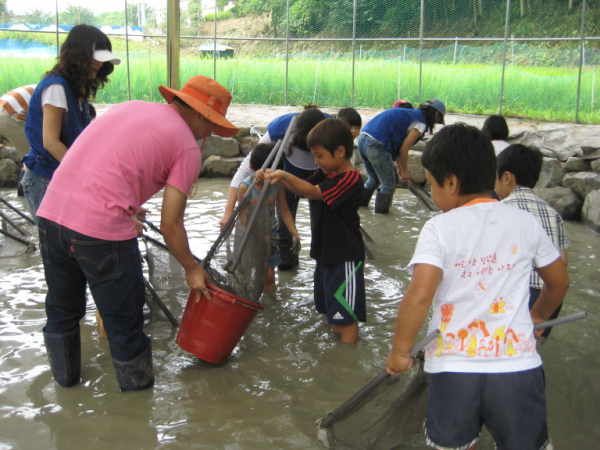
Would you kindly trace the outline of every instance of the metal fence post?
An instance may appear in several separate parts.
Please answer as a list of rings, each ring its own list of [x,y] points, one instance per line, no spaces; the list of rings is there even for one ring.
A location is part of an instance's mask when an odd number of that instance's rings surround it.
[[[214,9],[214,28],[213,43],[214,41],[213,48],[213,79],[217,80],[216,79],[217,63],[217,0],[215,0]]]
[[[575,119],[575,123],[579,123],[579,109],[581,90],[581,86],[583,65],[585,48],[585,26],[586,12],[587,0],[583,0],[582,7],[581,35],[580,48],[580,57],[579,66],[578,81],[576,101]]]
[[[287,106],[289,103],[288,99],[289,83],[289,34],[290,4],[289,0],[287,0],[286,7],[286,52],[285,75],[285,98],[284,104]]]
[[[125,0],[125,39],[126,47],[127,79],[127,88],[128,100],[131,101],[131,93],[130,70],[129,46],[128,37],[128,7],[127,0]]]
[[[168,84],[171,89],[179,90],[180,82],[179,78],[180,74],[180,55],[179,51],[180,47],[180,24],[179,20],[180,16],[180,9],[179,0],[167,0],[167,64]]]
[[[424,0],[421,0],[420,23],[420,27],[419,50],[419,76],[418,99],[418,103],[421,104],[422,102],[422,77],[423,57],[423,53],[424,21],[424,12],[425,4]]]
[[[506,64],[506,56],[508,35],[509,31],[510,11],[510,1],[512,0],[507,0],[506,13],[505,28],[505,32],[503,46],[502,59],[501,82],[500,88],[499,103],[498,114],[502,114],[503,98],[504,85]]]
[[[56,0],[56,15],[55,19],[56,27],[56,46],[57,56],[58,58],[60,54],[59,37],[59,30],[58,32],[59,26],[59,17],[58,4],[58,0]]]
[[[355,93],[355,65],[356,57],[355,59],[356,53],[356,18],[357,4],[357,0],[353,0],[353,22],[352,45],[352,75],[351,84],[351,107],[354,107]]]

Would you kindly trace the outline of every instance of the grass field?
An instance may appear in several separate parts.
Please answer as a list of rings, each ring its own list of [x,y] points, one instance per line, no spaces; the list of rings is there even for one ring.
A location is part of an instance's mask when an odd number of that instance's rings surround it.
[[[513,67],[505,69],[502,112],[505,116],[529,118],[538,120],[574,122],[578,83],[578,69],[570,67]],[[498,112],[502,74],[501,67],[478,65],[456,65],[422,64],[422,100],[436,96],[444,101],[451,112],[471,114],[493,114]],[[351,105],[353,61],[336,60],[299,60],[290,60],[288,67],[288,104],[302,104],[313,103],[323,106],[341,107]],[[387,108],[398,98],[405,98],[417,104],[420,69],[418,64],[396,60],[381,60],[367,59],[354,64],[354,107]],[[275,59],[222,59],[217,62],[216,79],[233,93],[235,103],[285,105],[286,73],[286,62]],[[118,103],[131,99],[159,101],[157,86],[167,82],[166,57],[158,52],[131,51],[128,61],[122,53],[123,62],[110,77],[111,81],[97,96],[96,103]],[[0,75],[0,92],[6,92],[15,87],[37,82],[45,71],[50,69],[54,61],[52,57],[42,58],[3,57],[3,69]],[[600,72],[594,68],[586,68],[583,73],[580,88],[579,121],[583,123],[600,124]],[[213,77],[214,61],[199,58],[181,57],[180,72],[182,83],[193,75],[202,74]],[[128,96],[128,66],[130,74],[129,80],[131,95]]]

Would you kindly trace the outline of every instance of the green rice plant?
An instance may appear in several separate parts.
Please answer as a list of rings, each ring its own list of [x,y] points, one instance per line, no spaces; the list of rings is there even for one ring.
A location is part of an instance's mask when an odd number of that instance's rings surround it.
[[[367,58],[353,62],[351,58],[309,58],[299,53],[297,58],[291,59],[287,65],[288,83],[287,103],[293,105],[313,103],[322,106],[338,107],[349,106],[352,102],[352,76],[354,63],[354,106],[360,108],[389,108],[399,96],[417,104],[419,99],[419,82],[422,81],[421,102],[433,97],[442,99],[450,112],[487,115],[497,113],[501,93],[502,67],[477,64],[417,64],[399,59],[389,60]],[[502,114],[509,116],[551,121],[573,121],[575,117],[579,73],[577,68],[553,67],[508,67],[504,71],[504,87],[502,95]],[[233,93],[234,103],[251,104],[282,105],[286,103],[286,64],[284,60],[271,58],[247,59],[217,59],[216,79]],[[117,103],[129,100],[162,101],[157,86],[167,84],[167,59],[162,53],[140,50],[127,54],[117,52],[123,63],[116,67],[105,88],[98,91],[95,103]],[[53,66],[55,58],[25,58],[10,56],[3,58],[4,66],[11,69],[0,71],[0,91],[6,92],[18,86],[37,83],[45,72]],[[579,121],[600,124],[600,72],[594,67],[584,69],[580,85]],[[182,57],[180,61],[180,85],[197,73],[213,77],[216,63],[210,59]]]

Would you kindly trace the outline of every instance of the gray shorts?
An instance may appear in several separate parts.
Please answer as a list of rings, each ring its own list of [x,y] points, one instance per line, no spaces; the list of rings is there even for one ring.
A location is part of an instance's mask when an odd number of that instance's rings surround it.
[[[489,430],[499,450],[551,450],[547,426],[544,371],[541,366],[530,370],[506,373],[453,373],[449,372],[430,374],[428,410],[425,426],[426,439],[429,446],[440,449],[467,449],[478,441],[483,425]]]

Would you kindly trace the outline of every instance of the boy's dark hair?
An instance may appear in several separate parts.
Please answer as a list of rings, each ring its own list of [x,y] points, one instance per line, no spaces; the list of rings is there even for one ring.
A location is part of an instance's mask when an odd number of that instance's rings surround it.
[[[359,113],[355,109],[350,107],[346,107],[339,110],[337,116],[338,119],[345,121],[348,126],[354,126],[362,129],[362,119]]]
[[[475,127],[460,123],[456,123],[445,127],[436,134],[427,144],[421,158],[421,162],[424,168],[428,170],[439,185],[442,186],[446,178],[452,175],[456,176],[460,182],[460,195],[468,195],[492,191],[495,187],[496,171],[496,157],[492,143],[485,134]]]
[[[300,113],[296,122],[295,131],[288,148],[286,154],[291,155],[291,148],[295,146],[305,151],[309,151],[309,147],[307,144],[307,137],[310,131],[320,122],[326,119],[325,113],[316,108],[309,108]]]
[[[352,135],[348,126],[344,121],[332,118],[328,118],[317,125],[309,132],[307,139],[307,143],[310,149],[319,146],[327,150],[333,155],[336,149],[340,146],[345,147],[345,158],[350,159],[353,153],[354,144]]]
[[[509,129],[506,121],[503,116],[499,115],[491,115],[485,120],[481,130],[487,133],[491,140],[507,140],[509,133]]]
[[[259,144],[252,150],[250,160],[250,164],[255,171],[261,169],[264,163],[267,159],[274,147],[276,143],[263,143]]]
[[[512,173],[515,177],[515,181],[518,186],[523,186],[533,189],[539,178],[541,172],[543,160],[543,156],[540,150],[520,144],[512,144],[502,151],[497,157],[497,175],[499,179],[506,171]]]

